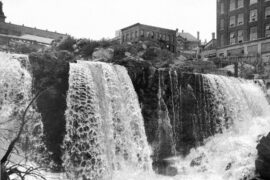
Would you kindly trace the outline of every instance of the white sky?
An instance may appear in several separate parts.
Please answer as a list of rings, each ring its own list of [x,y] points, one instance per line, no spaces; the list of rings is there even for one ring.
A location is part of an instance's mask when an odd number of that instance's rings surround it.
[[[4,12],[7,17],[6,22],[11,22],[15,24],[24,24],[25,26],[36,27],[42,29],[46,29],[63,33],[67,33],[78,38],[84,37],[92,39],[111,38],[115,36],[115,31],[138,22],[145,24],[167,28],[183,30],[192,34],[196,37],[196,32],[200,30],[202,42],[205,39],[211,40],[211,33],[216,31],[216,0],[2,0]]]

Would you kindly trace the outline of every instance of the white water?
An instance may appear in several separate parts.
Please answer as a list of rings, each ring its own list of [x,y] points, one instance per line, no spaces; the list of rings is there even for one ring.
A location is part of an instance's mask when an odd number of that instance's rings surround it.
[[[21,112],[27,105],[27,104],[31,98],[31,83],[32,79],[30,73],[26,70],[28,63],[28,57],[23,55],[17,55],[4,53],[0,53],[0,145],[0,158],[1,158],[11,140],[16,132],[20,122],[20,118]]]
[[[67,133],[64,142],[65,153],[63,157],[65,167],[68,173],[69,178],[74,179],[79,179],[84,176],[90,179],[112,179],[114,175],[114,171],[122,170],[128,168],[146,170],[150,168],[150,150],[147,144],[143,123],[143,119],[140,110],[137,96],[133,88],[133,86],[125,68],[117,65],[112,65],[98,62],[94,63],[81,61],[76,64],[70,64],[69,90],[67,97],[67,103],[66,118],[67,122],[66,129]]]
[[[64,147],[69,149],[63,157],[66,167],[70,173],[70,177],[77,179],[72,172],[84,173],[88,177],[98,179],[129,180],[235,180],[254,175],[255,163],[257,152],[256,147],[258,139],[270,131],[270,107],[260,87],[252,82],[238,79],[212,75],[203,75],[203,83],[209,84],[214,95],[215,112],[218,118],[218,128],[223,132],[207,139],[204,145],[192,150],[187,157],[171,157],[179,173],[174,177],[166,177],[147,170],[150,166],[149,151],[146,141],[142,118],[136,94],[126,71],[123,67],[100,63],[93,63],[81,62],[77,64],[71,64],[69,84],[70,83],[67,102],[68,108],[66,112],[67,120],[67,134],[65,138]],[[0,114],[0,129],[16,127],[16,123],[9,120],[15,110],[24,108],[30,97],[31,83],[31,77],[18,58],[8,54],[0,53],[0,101],[1,105]],[[85,152],[91,154],[94,160],[90,162],[89,158],[85,158],[86,166],[72,164],[70,160],[72,154],[76,154],[82,161]],[[81,150],[80,144],[90,143],[93,148]],[[62,175],[56,179],[67,179]],[[0,137],[5,135],[1,129]],[[71,139],[78,135],[79,139]],[[196,165],[191,167],[191,162]],[[2,122],[8,122],[3,126]],[[19,94],[23,98],[18,98]],[[82,132],[78,131],[81,127]]]
[[[174,177],[168,177],[156,175],[152,172],[148,173],[130,170],[118,172],[117,180],[152,180],[156,179],[167,180],[237,180],[246,178],[248,179],[254,176],[255,168],[255,161],[257,154],[256,146],[260,137],[267,134],[270,130],[270,108],[265,96],[260,87],[251,81],[244,80],[213,75],[203,75],[203,82],[210,84],[211,90],[215,98],[211,101],[214,101],[216,105],[216,111],[220,126],[219,127],[223,132],[207,139],[204,145],[195,149],[192,149],[190,153],[187,157],[173,157],[171,160],[178,171],[178,175]]]

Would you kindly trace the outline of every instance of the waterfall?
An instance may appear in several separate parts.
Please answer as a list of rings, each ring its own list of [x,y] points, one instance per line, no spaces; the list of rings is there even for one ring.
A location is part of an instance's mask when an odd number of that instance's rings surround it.
[[[256,146],[261,136],[268,134],[270,127],[270,107],[260,85],[252,81],[228,77],[214,75],[188,74],[182,74],[175,70],[159,70],[156,74],[154,80],[156,84],[158,91],[152,90],[158,94],[156,100],[157,104],[161,103],[153,113],[160,113],[160,107],[163,103],[163,113],[168,114],[162,119],[157,119],[155,123],[170,122],[167,134],[162,137],[167,137],[167,150],[173,149],[174,146],[169,146],[170,142],[176,142],[176,148],[179,153],[183,146],[195,145],[186,153],[173,155],[165,160],[171,162],[170,166],[177,169],[177,174],[173,177],[164,176],[151,173],[129,173],[123,172],[118,180],[130,179],[131,180],[204,180],[231,180],[250,179],[254,177],[255,169],[255,160],[257,156]],[[155,129],[158,137],[160,128]],[[163,148],[157,147],[157,152]],[[152,147],[156,148],[155,141]]]
[[[255,169],[255,161],[257,154],[256,146],[260,137],[267,134],[270,128],[270,107],[260,86],[252,81],[215,75],[202,75],[203,85],[205,92],[211,92],[211,96],[208,96],[208,103],[212,104],[212,116],[216,119],[212,119],[216,134],[204,140],[204,144],[191,150],[189,154],[185,157],[180,157],[174,158],[175,166],[178,170],[178,176],[174,179],[211,179],[220,180],[224,179],[228,180],[249,179],[254,177]]]
[[[0,53],[0,140],[1,146],[0,153],[0,157],[2,157],[4,151],[7,147],[10,142],[9,142],[14,136],[16,131],[20,125],[20,116],[22,115],[22,111],[26,108],[27,104],[31,99],[31,84],[32,79],[30,73],[26,70],[29,68],[29,64],[28,57],[23,55],[19,55],[3,53]]]
[[[70,66],[69,87],[67,98],[66,123],[66,135],[64,141],[64,147],[65,151],[63,156],[64,166],[70,179],[112,179],[115,171],[120,171],[128,167],[136,169],[151,169],[150,153],[145,134],[143,120],[137,97],[131,81],[125,68],[121,66],[98,62],[90,62],[78,61],[77,65],[71,62]]]

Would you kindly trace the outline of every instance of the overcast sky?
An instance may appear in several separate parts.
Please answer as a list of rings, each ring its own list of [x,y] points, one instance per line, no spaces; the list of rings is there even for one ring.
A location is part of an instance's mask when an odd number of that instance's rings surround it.
[[[216,31],[216,0],[2,0],[3,4],[4,12],[7,17],[6,22],[11,22],[17,24],[23,24],[27,26],[35,27],[63,33],[67,33],[78,38],[84,37],[93,39],[110,38],[114,37],[115,31],[138,22],[145,24],[167,28],[183,30],[189,32],[195,36],[197,31],[200,31],[202,42],[205,39],[211,40],[211,33]]]

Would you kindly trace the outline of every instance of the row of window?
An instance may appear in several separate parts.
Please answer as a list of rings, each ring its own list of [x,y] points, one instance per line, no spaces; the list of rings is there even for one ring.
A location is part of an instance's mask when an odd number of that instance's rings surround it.
[[[138,31],[127,33],[122,35],[122,40],[123,42],[137,39],[139,36],[142,37],[146,37],[148,38],[161,40],[168,41],[173,41],[173,36],[171,36],[169,35],[156,32],[156,33],[152,31],[148,31],[144,32],[144,30],[140,30],[140,34],[138,34]]]
[[[237,43],[242,43],[244,40],[244,30],[239,30],[236,32],[231,32],[230,35],[230,40],[229,44],[231,45]],[[249,39],[250,41],[255,40],[258,38],[257,27],[255,26],[253,27],[251,27],[249,31]],[[270,24],[269,24],[265,26],[265,37],[270,37]],[[220,38],[221,40],[221,46],[224,46],[224,36],[222,33]]]
[[[237,26],[240,26],[244,24],[244,14],[242,13],[234,16],[230,16],[229,25],[230,28]],[[250,11],[249,20],[250,24],[252,22],[256,22],[258,19],[258,13],[257,9],[254,9]],[[266,19],[270,18],[270,7],[266,7],[265,12],[265,17]],[[220,30],[224,30],[225,25],[224,24],[224,19],[221,19],[220,22]]]
[[[243,8],[244,6],[244,0],[230,0],[230,3],[229,10],[232,11],[236,9]],[[225,10],[224,7],[224,3],[222,3],[224,2],[220,3],[220,13],[223,14],[224,14]],[[249,2],[250,5],[254,4],[258,2],[258,0],[250,0],[250,4]],[[265,2],[270,1],[270,0],[264,0]]]

